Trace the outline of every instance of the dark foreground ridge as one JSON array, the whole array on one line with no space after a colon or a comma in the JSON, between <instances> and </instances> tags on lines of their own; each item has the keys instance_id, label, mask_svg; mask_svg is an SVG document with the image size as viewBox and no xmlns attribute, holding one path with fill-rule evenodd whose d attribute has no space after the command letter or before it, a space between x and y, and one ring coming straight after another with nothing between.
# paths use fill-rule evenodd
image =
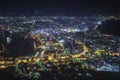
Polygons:
<instances>
[{"instance_id":1,"label":"dark foreground ridge","mask_svg":"<svg viewBox=\"0 0 120 80\"><path fill-rule=\"evenodd\" d=\"M100 72L96 71L85 71L84 74L82 70L80 70L78 71L82 73L82 75L80 76L76 76L77 74L76 75L77 72L71 69L63 71L64 73L63 74L57 73L60 71L51 71L43 72L45 71L41 72L41 75L42 77L36 80L119 80L120 80L120 75L119 77L120 72L108 72L98 71ZM14 80L34 80L36 79L31 78L19 77L15 77L12 70L11 72L7 70L0 70L0 80L11 80L9 79ZM93 76L86 75L86 73L89 73ZM56 76L51 75L53 74L56 74Z\"/></svg>"}]
</instances>

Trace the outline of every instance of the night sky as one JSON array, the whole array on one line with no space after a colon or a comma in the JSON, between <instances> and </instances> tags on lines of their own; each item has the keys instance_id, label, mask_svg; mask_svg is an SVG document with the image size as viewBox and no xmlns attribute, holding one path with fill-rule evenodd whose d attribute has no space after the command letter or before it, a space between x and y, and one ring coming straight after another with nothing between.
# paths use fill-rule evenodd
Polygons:
<instances>
[{"instance_id":1,"label":"night sky","mask_svg":"<svg viewBox=\"0 0 120 80\"><path fill-rule=\"evenodd\" d=\"M104 1L100 0L2 0L2 1L0 0L0 15L26 15L24 14L31 15L87 15L94 14L111 15L119 15L120 13L120 11L119 7L120 7L119 1L115 0L114 1L108 0Z\"/></svg>"}]
</instances>

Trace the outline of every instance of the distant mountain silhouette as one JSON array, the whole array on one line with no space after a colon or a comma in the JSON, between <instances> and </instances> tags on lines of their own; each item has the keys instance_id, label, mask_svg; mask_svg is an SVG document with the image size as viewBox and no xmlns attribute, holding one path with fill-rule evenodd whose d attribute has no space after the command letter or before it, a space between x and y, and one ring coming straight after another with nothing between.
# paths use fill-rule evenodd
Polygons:
<instances>
[{"instance_id":1,"label":"distant mountain silhouette","mask_svg":"<svg viewBox=\"0 0 120 80\"><path fill-rule=\"evenodd\" d=\"M107 34L109 34L120 37L120 20L110 19L112 20L103 21L101 25L99 25L97 29L101 31L100 32Z\"/></svg>"}]
</instances>

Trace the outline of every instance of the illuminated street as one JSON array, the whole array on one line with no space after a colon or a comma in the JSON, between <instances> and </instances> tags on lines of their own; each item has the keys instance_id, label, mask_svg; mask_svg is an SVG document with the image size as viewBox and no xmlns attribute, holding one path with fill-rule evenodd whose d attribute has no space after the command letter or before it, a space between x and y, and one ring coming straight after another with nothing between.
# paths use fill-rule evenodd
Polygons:
<instances>
[{"instance_id":1,"label":"illuminated street","mask_svg":"<svg viewBox=\"0 0 120 80\"><path fill-rule=\"evenodd\" d=\"M98 15L100 16L95 17L95 16L74 17L70 17L62 16L64 17L56 16L51 17L49 16L45 16L41 17L37 16L29 17L0 17L1 22L0 23L0 70L7 70L12 69L15 71L12 73L16 78L41 79L39 78L44 79L46 80L44 76L48 71L48 75L52 75L50 76L50 80L54 78L58 80L59 76L66 78L66 80L70 77L74 79L78 77L89 78L93 78L93 74L89 71L100 72L98 71L115 72L120 72L120 63L119 65L120 57L120 50L119 52L120 44L120 37L109 34L102 33L98 28L105 21L113 19L115 20L119 20L119 17L113 16L107 16L107 17ZM70 76L72 73L68 73L66 72L71 70L74 74L74 77ZM62 73L66 73L65 74L68 78L62 75Z\"/></svg>"}]
</instances>

